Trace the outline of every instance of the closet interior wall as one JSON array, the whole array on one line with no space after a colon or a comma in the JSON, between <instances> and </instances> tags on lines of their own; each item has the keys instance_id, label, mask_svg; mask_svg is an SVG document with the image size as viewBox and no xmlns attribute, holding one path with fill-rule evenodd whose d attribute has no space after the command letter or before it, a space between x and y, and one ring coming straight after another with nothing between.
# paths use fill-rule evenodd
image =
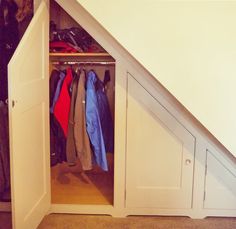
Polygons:
<instances>
[{"instance_id":1,"label":"closet interior wall","mask_svg":"<svg viewBox=\"0 0 236 229\"><path fill-rule=\"evenodd\" d=\"M51 167L51 182L52 204L85 204L111 205L113 204L114 172L114 153L107 153L108 171L104 171L95 164L91 170L84 172L81 167L79 160L75 166L69 166L68 163L64 162ZM114 59L107 53L99 55L91 53L87 54L83 53L82 55L72 54L64 54L60 53L60 56L54 53L50 55L49 74L50 76L53 69L57 69L62 70L70 67L73 69L82 69L87 72L92 69L95 71L99 79L103 81L105 72L108 69L110 73L110 81L107 85L106 92L114 126L114 99L115 95L114 91L115 85L115 70ZM50 21L53 21L56 25L58 29L64 29L74 27L81 28L79 24L72 19L55 1L50 1ZM80 62L89 62L87 63L80 64ZM108 64L108 62L113 62L112 64ZM70 62L74 62L71 65Z\"/></svg>"}]
</instances>

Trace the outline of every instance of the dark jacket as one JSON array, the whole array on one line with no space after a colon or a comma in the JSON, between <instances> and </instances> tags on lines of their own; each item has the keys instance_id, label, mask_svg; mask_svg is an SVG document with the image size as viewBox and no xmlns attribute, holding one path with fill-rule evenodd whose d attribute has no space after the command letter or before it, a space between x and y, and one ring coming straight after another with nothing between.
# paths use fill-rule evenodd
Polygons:
<instances>
[{"instance_id":1,"label":"dark jacket","mask_svg":"<svg viewBox=\"0 0 236 229\"><path fill-rule=\"evenodd\" d=\"M19 40L18 23L16 19L16 15L18 8L17 4L12 0L11 1L1 0L0 7L0 100L6 101L8 94L7 66L19 42Z\"/></svg>"},{"instance_id":2,"label":"dark jacket","mask_svg":"<svg viewBox=\"0 0 236 229\"><path fill-rule=\"evenodd\" d=\"M63 131L60 125L54 116L53 112L53 108L50 113L50 154L51 166L53 166L64 161L66 161L66 139L64 135ZM58 70L53 70L50 76L50 106L52 109L54 99L58 85L59 81L64 79L64 77L60 77L61 72L57 71ZM59 88L60 90L60 86L59 84Z\"/></svg>"},{"instance_id":3,"label":"dark jacket","mask_svg":"<svg viewBox=\"0 0 236 229\"><path fill-rule=\"evenodd\" d=\"M9 142L8 119L8 110L7 105L6 105L2 102L0 102L0 199L5 191L7 191L10 187L10 168L9 149Z\"/></svg>"},{"instance_id":4,"label":"dark jacket","mask_svg":"<svg viewBox=\"0 0 236 229\"><path fill-rule=\"evenodd\" d=\"M100 119L105 147L107 154L108 152L113 153L114 151L114 127L112 118L109 105L107 96L104 87L107 82L102 82L102 81L98 79L96 86L97 90L96 89L98 103L98 107ZM104 79L106 80L106 76Z\"/></svg>"}]
</instances>

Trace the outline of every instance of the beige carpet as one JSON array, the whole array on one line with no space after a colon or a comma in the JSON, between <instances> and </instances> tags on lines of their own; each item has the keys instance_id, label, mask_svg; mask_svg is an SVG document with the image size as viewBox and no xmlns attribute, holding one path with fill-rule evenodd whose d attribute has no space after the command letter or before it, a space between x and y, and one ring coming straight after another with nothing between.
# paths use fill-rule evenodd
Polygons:
<instances>
[{"instance_id":1,"label":"beige carpet","mask_svg":"<svg viewBox=\"0 0 236 229\"><path fill-rule=\"evenodd\" d=\"M137 217L117 218L113 218L109 216L98 216L68 215L64 215L54 214L45 218L41 224L38 229L87 229L159 229L157 228L166 229L175 229L182 228L186 229L190 228L199 229L236 229L236 218L210 218L202 220L196 220L190 219L186 217Z\"/></svg>"},{"instance_id":2,"label":"beige carpet","mask_svg":"<svg viewBox=\"0 0 236 229\"><path fill-rule=\"evenodd\" d=\"M109 216L95 216L60 214L53 214L44 218L38 229L236 229L236 218L208 218L200 220L198 219L192 219L185 217L137 217L117 218L113 218ZM0 229L11 229L10 218L10 214L0 214Z\"/></svg>"}]
</instances>

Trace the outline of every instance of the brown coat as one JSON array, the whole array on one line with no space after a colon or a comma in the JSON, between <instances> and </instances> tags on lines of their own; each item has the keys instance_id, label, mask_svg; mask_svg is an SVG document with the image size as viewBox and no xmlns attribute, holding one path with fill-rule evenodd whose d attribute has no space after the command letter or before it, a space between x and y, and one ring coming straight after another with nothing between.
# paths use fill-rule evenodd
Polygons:
<instances>
[{"instance_id":1,"label":"brown coat","mask_svg":"<svg viewBox=\"0 0 236 229\"><path fill-rule=\"evenodd\" d=\"M83 170L88 170L92 169L92 154L89 140L86 128L86 124L85 107L86 106L85 101L85 84L86 76L85 71L82 71L80 75L79 84L78 82L77 96L75 105L74 124L75 122L74 129L74 135L76 148L78 157L81 163Z\"/></svg>"},{"instance_id":2,"label":"brown coat","mask_svg":"<svg viewBox=\"0 0 236 229\"><path fill-rule=\"evenodd\" d=\"M72 165L76 163L77 157L76 148L75 146L74 131L75 124L74 120L75 112L75 105L77 93L79 76L75 76L72 83L72 92L70 108L69 117L68 127L68 131L66 145L66 150L67 162Z\"/></svg>"}]
</instances>

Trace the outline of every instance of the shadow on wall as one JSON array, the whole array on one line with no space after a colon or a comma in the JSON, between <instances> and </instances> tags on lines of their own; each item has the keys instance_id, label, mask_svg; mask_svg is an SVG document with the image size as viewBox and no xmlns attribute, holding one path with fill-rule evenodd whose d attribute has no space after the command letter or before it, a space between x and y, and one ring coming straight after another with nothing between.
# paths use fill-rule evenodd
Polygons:
<instances>
[{"instance_id":1,"label":"shadow on wall","mask_svg":"<svg viewBox=\"0 0 236 229\"><path fill-rule=\"evenodd\" d=\"M7 102L8 94L8 73L7 67L9 62L17 47L19 42L32 18L33 14L33 0L0 0L0 162L0 201L8 202L11 199L10 194L10 175L8 137L8 112Z\"/></svg>"},{"instance_id":2,"label":"shadow on wall","mask_svg":"<svg viewBox=\"0 0 236 229\"><path fill-rule=\"evenodd\" d=\"M17 47L19 42L23 35L33 15L33 0L0 0L0 100L5 102L8 97L8 81L7 66L14 52Z\"/></svg>"}]
</instances>

